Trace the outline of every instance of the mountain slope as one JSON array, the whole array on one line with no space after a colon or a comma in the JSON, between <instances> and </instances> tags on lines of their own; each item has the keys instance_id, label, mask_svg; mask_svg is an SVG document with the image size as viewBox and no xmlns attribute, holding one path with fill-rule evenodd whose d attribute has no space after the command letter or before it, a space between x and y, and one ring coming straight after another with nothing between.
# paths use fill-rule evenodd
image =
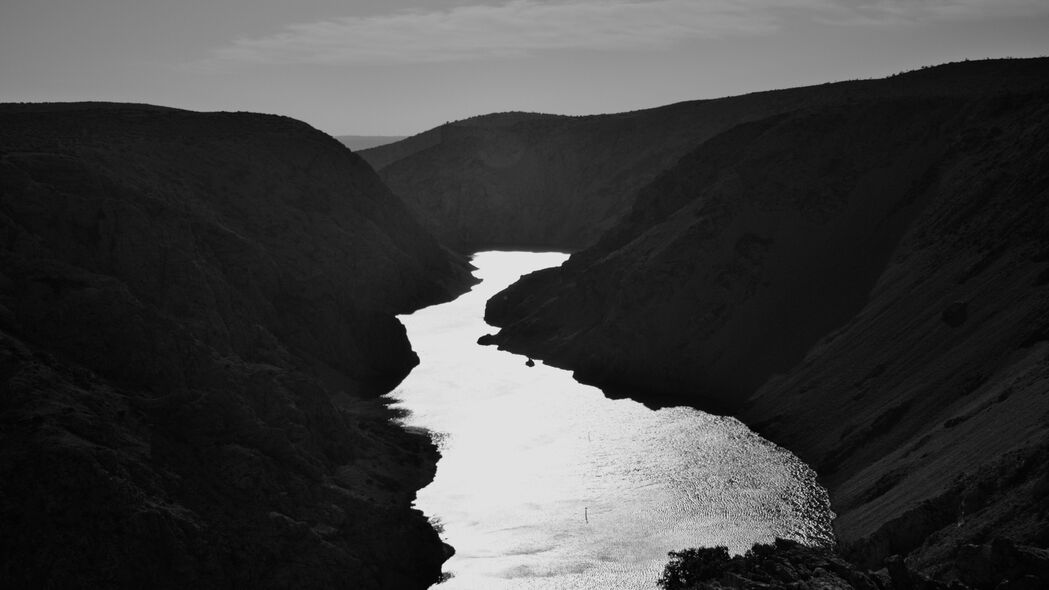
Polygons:
<instances>
[{"instance_id":1,"label":"mountain slope","mask_svg":"<svg viewBox=\"0 0 1049 590\"><path fill-rule=\"evenodd\" d=\"M875 566L890 553L910 554L915 563L941 574L957 546L1001 534L1045 546L1049 520L1040 499L1048 480L1043 459L1049 447L1049 359L1046 226L1049 212L1049 59L953 65L916 74L917 81L1001 66L995 85L950 96L872 92L869 99L810 107L740 125L704 143L638 194L632 212L592 247L574 255L562 267L532 274L489 301L486 320L504 329L484 340L568 368L607 391L656 403L686 403L735 414L814 465L831 492L839 538L859 561Z\"/></svg>"},{"instance_id":2,"label":"mountain slope","mask_svg":"<svg viewBox=\"0 0 1049 590\"><path fill-rule=\"evenodd\" d=\"M0 105L0 480L4 481L0 499L0 575L10 587L331 587L351 581L359 588L425 587L439 576L445 549L422 515L409 507L415 491L432 477L436 451L427 439L395 428L377 396L399 381L417 361L394 314L449 298L471 281L466 263L439 247L365 164L333 139L292 119L251 114L195 113L145 105L88 104Z\"/></svg>"},{"instance_id":3,"label":"mountain slope","mask_svg":"<svg viewBox=\"0 0 1049 590\"><path fill-rule=\"evenodd\" d=\"M1020 60L955 64L880 80L855 81L688 102L619 114L572 117L518 113L493 114L448 124L396 143L361 152L385 181L439 240L465 251L504 246L575 250L588 246L630 212L637 192L701 143L737 125L802 108L880 98L971 96L1030 86L1039 66Z\"/></svg>"}]
</instances>

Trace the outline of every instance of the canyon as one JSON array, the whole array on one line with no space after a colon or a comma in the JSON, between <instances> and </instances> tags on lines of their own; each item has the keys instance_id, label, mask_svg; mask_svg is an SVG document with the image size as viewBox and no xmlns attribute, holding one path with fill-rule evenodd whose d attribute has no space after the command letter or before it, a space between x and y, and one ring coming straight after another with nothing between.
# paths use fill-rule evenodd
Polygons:
<instances>
[{"instance_id":1,"label":"canyon","mask_svg":"<svg viewBox=\"0 0 1049 590\"><path fill-rule=\"evenodd\" d=\"M486 320L502 329L480 340L575 371L576 379L656 406L683 404L737 416L814 466L830 492L843 555L865 567L880 567L886 557L904 555L908 565L933 576L959 577L958 551L1003 537L1044 548L1049 522L1043 499L1049 480L1043 461L1049 445L1049 360L1046 234L1049 181L1049 59L959 62L875 80L849 82L677 105L649 111L578 119L520 115L462 121L364 154L411 209L426 215L434 232L485 240L505 224L519 229L509 242L579 248L562 267L533 273L489 301ZM520 199L505 190L520 174L565 187L559 192L532 185ZM628 121L646 131L622 140L624 158L612 138ZM593 170L606 165L630 179Z\"/></svg>"},{"instance_id":2,"label":"canyon","mask_svg":"<svg viewBox=\"0 0 1049 590\"><path fill-rule=\"evenodd\" d=\"M577 117L516 112L478 116L355 153L337 140L292 118L248 113L200 113L133 103L0 104L0 524L0 577L15 587L286 587L425 588L441 579L441 564L453 553L412 502L434 475L439 449L427 434L401 427L386 395L419 363L396 316L457 297L475 283L466 255L483 248L572 251L565 264L527 275L488 301L484 320L500 329L479 341L574 371L577 380L655 407L684 405L737 418L813 466L830 495L839 555L780 542L738 558L696 553L725 567L723 584L745 586L793 568L813 574L812 588L836 578L887 588L938 587L928 577L993 589L1005 574L1048 584L1049 393L1049 58L958 62L891 76L688 102L626 113Z\"/></svg>"}]
</instances>

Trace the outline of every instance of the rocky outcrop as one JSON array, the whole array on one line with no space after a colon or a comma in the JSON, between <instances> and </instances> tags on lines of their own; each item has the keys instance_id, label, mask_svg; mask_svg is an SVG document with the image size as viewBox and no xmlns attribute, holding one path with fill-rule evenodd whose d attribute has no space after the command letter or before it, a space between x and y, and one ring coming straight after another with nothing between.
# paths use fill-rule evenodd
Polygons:
<instances>
[{"instance_id":1,"label":"rocky outcrop","mask_svg":"<svg viewBox=\"0 0 1049 590\"><path fill-rule=\"evenodd\" d=\"M417 361L394 314L451 297L471 281L466 263L439 246L387 190L369 166L333 139L292 119L243 113L193 113L138 104L0 105L0 482L0 577L7 587L289 587L422 588L437 579L447 550L422 515L409 507L416 491L432 477L437 451L428 439L395 427L378 396L402 378Z\"/></svg>"},{"instance_id":2,"label":"rocky outcrop","mask_svg":"<svg viewBox=\"0 0 1049 590\"><path fill-rule=\"evenodd\" d=\"M637 193L699 144L738 125L803 108L881 98L972 96L1031 85L1031 65L1018 60L1010 62L976 62L907 74L883 80L855 81L689 102L619 114L573 117L520 113L501 113L452 122L396 143L361 152L390 187L441 241L465 251L504 247L576 250L590 245L631 211Z\"/></svg>"},{"instance_id":3,"label":"rocky outcrop","mask_svg":"<svg viewBox=\"0 0 1049 590\"><path fill-rule=\"evenodd\" d=\"M533 274L490 300L485 319L504 328L488 341L575 371L578 378L651 403L685 403L735 414L815 466L831 494L838 535L850 557L870 568L892 553L902 554L923 571L939 572L962 545L1001 536L1041 546L1049 543L1044 505L1037 499L1045 486L1044 452L1049 440L1049 359L1046 223L1049 217L1049 59L954 64L885 80L894 90L884 93L871 81L869 99L804 108L740 125L709 139L637 194L634 210L593 247L573 255L562 267ZM996 70L995 84L953 93L959 82ZM938 97L923 85L934 78L944 81ZM913 94L905 97L908 80L916 82Z\"/></svg>"}]
</instances>

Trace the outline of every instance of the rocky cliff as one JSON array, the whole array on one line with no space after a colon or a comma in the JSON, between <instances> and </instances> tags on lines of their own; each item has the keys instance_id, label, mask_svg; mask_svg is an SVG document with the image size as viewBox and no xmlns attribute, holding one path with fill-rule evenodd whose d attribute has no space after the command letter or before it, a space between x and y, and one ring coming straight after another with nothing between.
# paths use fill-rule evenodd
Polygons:
<instances>
[{"instance_id":1,"label":"rocky cliff","mask_svg":"<svg viewBox=\"0 0 1049 590\"><path fill-rule=\"evenodd\" d=\"M432 477L437 452L427 438L394 427L377 397L402 378L417 361L394 314L451 297L471 281L466 263L437 245L361 159L324 134L289 118L242 113L195 113L138 104L0 105L0 529L0 576L6 587L107 587L150 588L285 587L423 588L439 576L446 549L423 516L409 507L416 490Z\"/></svg>"},{"instance_id":2,"label":"rocky cliff","mask_svg":"<svg viewBox=\"0 0 1049 590\"><path fill-rule=\"evenodd\" d=\"M736 414L816 467L831 493L839 538L850 557L869 567L891 554L903 554L922 571L949 576L957 547L1002 536L1043 547L1049 543L1049 515L1042 499L1049 487L1045 458L1049 447L1049 212L1049 59L957 63L884 80L885 92L872 80L867 98L831 100L738 125L707 140L638 193L632 210L594 246L572 256L562 267L533 274L490 300L485 318L504 329L486 341L575 370L579 379L653 403L684 403ZM979 88L960 82L981 77Z\"/></svg>"},{"instance_id":3,"label":"rocky cliff","mask_svg":"<svg viewBox=\"0 0 1049 590\"><path fill-rule=\"evenodd\" d=\"M923 71L883 80L855 81L688 102L619 114L571 117L525 113L500 113L453 122L396 143L361 152L391 188L440 240L464 251L501 247L576 250L590 245L631 211L636 193L699 144L742 123L812 106L868 100L875 95L886 98L978 95L1030 83L1031 65L1018 60L1010 62L974 62L936 71Z\"/></svg>"}]
</instances>

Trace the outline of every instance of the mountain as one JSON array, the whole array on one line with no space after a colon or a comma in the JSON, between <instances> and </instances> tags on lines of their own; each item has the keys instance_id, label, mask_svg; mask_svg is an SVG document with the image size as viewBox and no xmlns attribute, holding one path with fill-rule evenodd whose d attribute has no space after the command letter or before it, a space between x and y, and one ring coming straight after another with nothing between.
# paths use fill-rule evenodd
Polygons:
<instances>
[{"instance_id":1,"label":"mountain","mask_svg":"<svg viewBox=\"0 0 1049 590\"><path fill-rule=\"evenodd\" d=\"M472 282L467 262L441 247L410 215L365 162L330 137L296 120L246 113L199 113L141 105L83 103L0 105L0 480L0 576L6 587L299 588L422 588L436 580L448 551L422 514L410 507L416 490L432 479L437 452L429 439L391 424L391 412L379 399L418 362L395 315L452 297Z\"/></svg>"},{"instance_id":2,"label":"mountain","mask_svg":"<svg viewBox=\"0 0 1049 590\"><path fill-rule=\"evenodd\" d=\"M403 140L406 136L372 136L350 135L344 135L342 136L335 136L337 140L348 148L354 151L363 150L396 142Z\"/></svg>"},{"instance_id":3,"label":"mountain","mask_svg":"<svg viewBox=\"0 0 1049 590\"><path fill-rule=\"evenodd\" d=\"M1005 85L1030 85L1029 64L1016 60L1004 62L973 62L943 69L921 71L883 80L854 81L681 103L620 114L570 117L529 113L498 113L450 123L395 143L361 152L386 183L442 242L463 251L505 247L577 250L592 244L631 211L636 193L702 142L743 123L812 106L868 100L874 93L886 98L925 96L973 96L995 91Z\"/></svg>"},{"instance_id":4,"label":"mountain","mask_svg":"<svg viewBox=\"0 0 1049 590\"><path fill-rule=\"evenodd\" d=\"M1049 474L1049 240L1049 59L957 63L849 86L865 91L845 97L837 84L803 91L832 93L795 109L737 124L705 140L633 196L633 208L594 245L573 255L562 267L531 274L489 301L485 319L503 330L481 340L576 371L577 378L652 404L682 403L734 414L814 466L830 492L839 540L851 558L871 568L895 553L929 573L949 575L960 547L1000 536L1045 547L1049 542L1049 514L1044 503Z\"/></svg>"}]
</instances>

